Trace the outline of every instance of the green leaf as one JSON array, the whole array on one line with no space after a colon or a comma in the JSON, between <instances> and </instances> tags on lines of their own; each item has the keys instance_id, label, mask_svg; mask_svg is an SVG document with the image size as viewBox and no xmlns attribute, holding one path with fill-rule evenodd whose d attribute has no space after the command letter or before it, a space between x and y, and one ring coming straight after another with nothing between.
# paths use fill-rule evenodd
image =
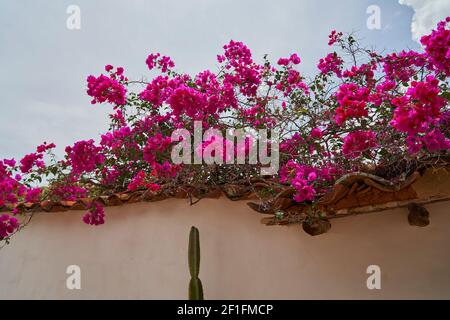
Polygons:
<instances>
[{"instance_id":1,"label":"green leaf","mask_svg":"<svg viewBox=\"0 0 450 320\"><path fill-rule=\"evenodd\" d=\"M445 98L450 101L450 92L443 92L441 96Z\"/></svg>"}]
</instances>

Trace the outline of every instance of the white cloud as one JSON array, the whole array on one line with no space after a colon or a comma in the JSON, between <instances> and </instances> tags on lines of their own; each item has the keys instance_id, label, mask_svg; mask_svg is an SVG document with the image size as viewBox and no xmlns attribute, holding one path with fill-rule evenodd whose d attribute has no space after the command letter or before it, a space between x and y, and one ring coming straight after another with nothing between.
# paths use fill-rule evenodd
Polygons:
<instances>
[{"instance_id":1,"label":"white cloud","mask_svg":"<svg viewBox=\"0 0 450 320\"><path fill-rule=\"evenodd\" d=\"M410 6L414 11L414 15L412 19L411 28L412 36L413 40L419 42L421 37L426 34L430 33L431 30L435 28L436 24L440 21L446 18L446 16L450 15L450 0L399 0L399 4Z\"/></svg>"}]
</instances>

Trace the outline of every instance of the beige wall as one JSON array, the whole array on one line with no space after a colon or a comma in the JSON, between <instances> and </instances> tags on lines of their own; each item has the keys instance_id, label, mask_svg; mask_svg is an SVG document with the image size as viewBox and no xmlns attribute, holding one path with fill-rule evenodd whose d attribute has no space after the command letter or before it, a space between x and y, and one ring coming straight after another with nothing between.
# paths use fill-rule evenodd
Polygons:
<instances>
[{"instance_id":1,"label":"beige wall","mask_svg":"<svg viewBox=\"0 0 450 320\"><path fill-rule=\"evenodd\" d=\"M95 298L186 299L189 278L187 263L187 246L189 227L194 224L200 230L202 257L200 275L204 285L206 298L217 299L391 298L450 298L450 203L438 203L427 206L431 214L431 224L426 228L411 227L408 223L406 210L402 209L333 220L331 232L314 238L305 234L298 225L269 227L260 224L261 215L252 211L242 202L232 202L226 199L206 199L191 207L183 200L170 200L154 203L140 203L119 207L108 208L106 225L96 227L84 225L81 221L82 212L51 213L35 215L30 225L13 239L12 244L0 251L0 298L65 298ZM66 267L73 264L80 265L82 272L82 290L66 290ZM382 272L382 290L368 290L366 286L366 267L372 264L380 265Z\"/></svg>"}]
</instances>

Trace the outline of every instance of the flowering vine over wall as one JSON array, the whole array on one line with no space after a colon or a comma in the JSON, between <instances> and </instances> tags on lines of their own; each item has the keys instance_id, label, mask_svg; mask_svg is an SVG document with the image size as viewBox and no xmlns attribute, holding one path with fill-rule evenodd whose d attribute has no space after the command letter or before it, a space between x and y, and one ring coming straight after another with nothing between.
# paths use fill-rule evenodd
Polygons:
<instances>
[{"instance_id":1,"label":"flowering vine over wall","mask_svg":"<svg viewBox=\"0 0 450 320\"><path fill-rule=\"evenodd\" d=\"M213 128L223 132L230 128L275 129L280 137L280 172L271 178L273 183L292 186L295 191L292 197L296 202L313 204L344 174L355 171L376 172L387 179L402 179L414 169L447 155L450 148L450 119L448 81L450 74L450 17L438 24L436 29L421 39L425 52L405 51L383 55L364 48L350 35L334 31L329 35L329 45L336 48L317 63L318 74L311 78L301 74L301 58L296 53L281 58L273 65L265 56L262 63L256 62L247 46L241 42L231 41L223 47L224 51L216 57L220 67L217 72L206 70L194 76L178 73L171 58L158 53L149 55L145 62L149 72L159 72L154 78L144 81L133 81L128 79L123 68L106 65L104 74L87 77L87 93L92 99L92 104L111 104L110 129L97 140L79 141L65 148L66 154L64 160L57 160L52 151L56 145L44 143L20 160L4 159L0 161L0 208L11 211L0 215L0 240L7 241L25 222L19 222L21 203L34 203L40 201L71 201L82 198L91 199L82 221L92 225L104 224L105 215L101 203L95 199L102 195L146 189L152 193L182 190L189 192L197 187L207 188L227 184L251 183L260 179L260 163L253 165L228 164L206 165L175 164L171 161L172 131L181 128L192 130L194 121L201 121L204 129ZM204 145L223 141L213 138Z\"/></svg>"}]
</instances>

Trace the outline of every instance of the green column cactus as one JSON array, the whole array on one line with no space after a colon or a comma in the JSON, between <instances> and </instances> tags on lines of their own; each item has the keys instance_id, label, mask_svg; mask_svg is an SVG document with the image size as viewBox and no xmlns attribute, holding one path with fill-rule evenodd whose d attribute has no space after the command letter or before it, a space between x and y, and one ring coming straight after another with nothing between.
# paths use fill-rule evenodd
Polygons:
<instances>
[{"instance_id":1,"label":"green column cactus","mask_svg":"<svg viewBox=\"0 0 450 320\"><path fill-rule=\"evenodd\" d=\"M196 227L192 226L190 232L189 239L188 258L189 268L191 279L189 285L189 300L203 300L203 289L201 280L198 278L200 266L200 247L199 232Z\"/></svg>"}]
</instances>

